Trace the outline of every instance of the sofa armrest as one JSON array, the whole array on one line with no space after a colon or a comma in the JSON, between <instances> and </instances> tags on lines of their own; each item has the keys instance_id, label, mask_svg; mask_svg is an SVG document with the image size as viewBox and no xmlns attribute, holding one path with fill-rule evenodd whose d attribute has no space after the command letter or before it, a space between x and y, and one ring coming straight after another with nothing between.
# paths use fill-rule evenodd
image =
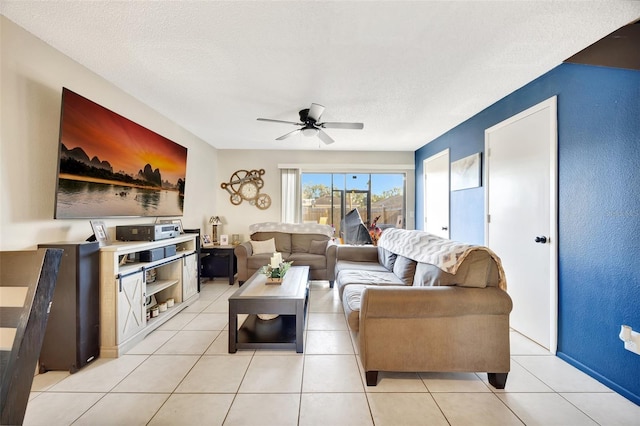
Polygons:
<instances>
[{"instance_id":1,"label":"sofa armrest","mask_svg":"<svg viewBox=\"0 0 640 426\"><path fill-rule=\"evenodd\" d=\"M248 259L252 254L252 248L251 243L247 241L240 244L235 247L234 252L236 257L237 265L237 277L238 281L242 283L246 281L249 277L248 270Z\"/></svg>"},{"instance_id":2,"label":"sofa armrest","mask_svg":"<svg viewBox=\"0 0 640 426\"><path fill-rule=\"evenodd\" d=\"M325 252L326 261L327 277L331 277L330 281L333 282L333 277L335 277L335 269L337 258L337 245L332 239L328 240Z\"/></svg>"},{"instance_id":3,"label":"sofa armrest","mask_svg":"<svg viewBox=\"0 0 640 426\"><path fill-rule=\"evenodd\" d=\"M376 246L370 245L355 246L353 245L338 245L336 253L336 258L339 262L341 260L363 262L378 262L378 250Z\"/></svg>"},{"instance_id":4,"label":"sofa armrest","mask_svg":"<svg viewBox=\"0 0 640 426\"><path fill-rule=\"evenodd\" d=\"M375 287L368 287L363 291L360 314L361 322L371 318L412 318L449 317L471 315L508 315L512 309L512 300L506 292L496 287L478 288L466 288L453 286L439 287L397 287L385 286Z\"/></svg>"}]
</instances>

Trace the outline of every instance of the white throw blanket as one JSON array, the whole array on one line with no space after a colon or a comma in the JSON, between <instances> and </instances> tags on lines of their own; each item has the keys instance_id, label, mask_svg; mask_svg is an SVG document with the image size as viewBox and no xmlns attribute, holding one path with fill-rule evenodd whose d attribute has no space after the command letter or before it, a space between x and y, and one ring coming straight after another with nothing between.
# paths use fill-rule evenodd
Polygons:
<instances>
[{"instance_id":1,"label":"white throw blanket","mask_svg":"<svg viewBox=\"0 0 640 426\"><path fill-rule=\"evenodd\" d=\"M330 225L324 225L312 223L308 224L285 223L277 222L265 222L263 223L257 223L249 226L249 234L252 235L257 232L277 232L297 234L318 234L325 235L331 238L334 236L334 228Z\"/></svg>"},{"instance_id":2,"label":"white throw blanket","mask_svg":"<svg viewBox=\"0 0 640 426\"><path fill-rule=\"evenodd\" d=\"M390 228L384 230L377 246L416 261L434 265L448 273L455 274L463 260L472 252L478 250L486 251L496 262L499 274L499 287L506 291L506 277L500 259L493 251L486 247L462 243L442 238L426 232L421 231Z\"/></svg>"}]
</instances>

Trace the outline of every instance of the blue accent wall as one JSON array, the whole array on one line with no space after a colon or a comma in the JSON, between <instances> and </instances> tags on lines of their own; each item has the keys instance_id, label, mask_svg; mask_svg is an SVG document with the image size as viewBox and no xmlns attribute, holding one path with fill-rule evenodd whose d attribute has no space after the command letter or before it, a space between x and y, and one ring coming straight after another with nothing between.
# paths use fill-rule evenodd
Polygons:
<instances>
[{"instance_id":1,"label":"blue accent wall","mask_svg":"<svg viewBox=\"0 0 640 426\"><path fill-rule=\"evenodd\" d=\"M640 356L625 350L618 334L622 323L640 332L640 71L572 64L563 64L509 95L415 152L416 180L416 227L423 226L423 160L444 149L449 148L451 162L471 154L484 151L484 130L554 95L558 95L558 153L559 309L558 356L640 405ZM452 239L480 244L484 242L484 187L451 193L450 226Z\"/></svg>"}]
</instances>

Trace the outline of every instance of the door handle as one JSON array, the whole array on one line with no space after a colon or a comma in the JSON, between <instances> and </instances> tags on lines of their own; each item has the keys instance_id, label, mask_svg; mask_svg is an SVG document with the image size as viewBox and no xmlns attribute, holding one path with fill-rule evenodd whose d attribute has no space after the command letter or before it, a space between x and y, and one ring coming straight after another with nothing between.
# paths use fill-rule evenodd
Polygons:
<instances>
[{"instance_id":1,"label":"door handle","mask_svg":"<svg viewBox=\"0 0 640 426\"><path fill-rule=\"evenodd\" d=\"M547 243L548 240L546 236L539 236L535 237L535 242L538 243L543 244Z\"/></svg>"},{"instance_id":2,"label":"door handle","mask_svg":"<svg viewBox=\"0 0 640 426\"><path fill-rule=\"evenodd\" d=\"M441 230L446 231L448 230L448 227L444 226L441 228Z\"/></svg>"}]
</instances>

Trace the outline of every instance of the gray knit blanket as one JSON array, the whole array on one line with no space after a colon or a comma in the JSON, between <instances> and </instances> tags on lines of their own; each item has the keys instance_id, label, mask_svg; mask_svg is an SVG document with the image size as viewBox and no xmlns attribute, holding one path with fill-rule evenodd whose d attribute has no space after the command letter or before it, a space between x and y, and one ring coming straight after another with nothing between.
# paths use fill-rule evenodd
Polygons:
<instances>
[{"instance_id":1,"label":"gray knit blanket","mask_svg":"<svg viewBox=\"0 0 640 426\"><path fill-rule=\"evenodd\" d=\"M460 265L469 254L477 250L485 251L495 260L499 273L499 287L506 291L506 279L500 258L491 250L487 247L463 243L445 239L423 231L390 228L384 230L378 242L378 246L397 254L417 261L434 265L444 271L452 274L456 273Z\"/></svg>"}]
</instances>

